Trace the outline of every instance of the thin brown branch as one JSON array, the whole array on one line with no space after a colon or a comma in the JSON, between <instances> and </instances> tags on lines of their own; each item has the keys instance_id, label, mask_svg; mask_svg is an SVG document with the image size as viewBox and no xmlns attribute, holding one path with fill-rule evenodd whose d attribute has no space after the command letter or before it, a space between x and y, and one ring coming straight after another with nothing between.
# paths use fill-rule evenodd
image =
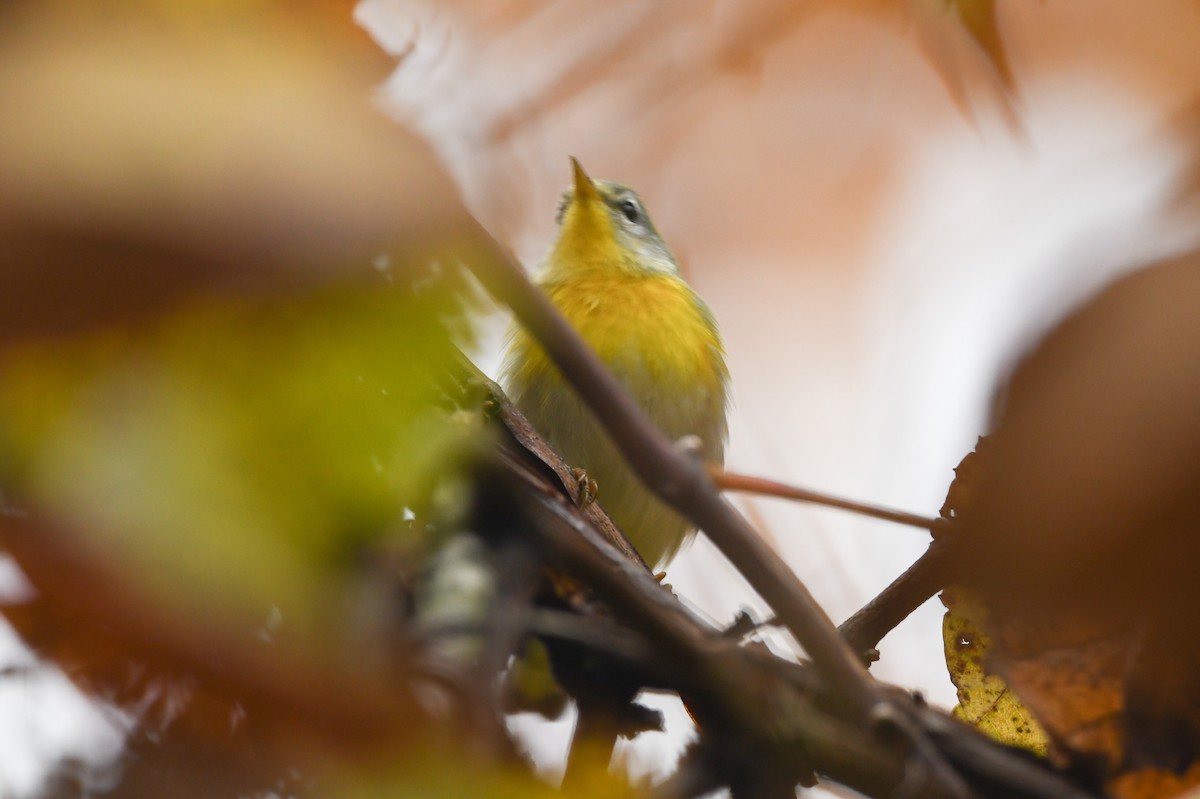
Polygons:
<instances>
[{"instance_id":1,"label":"thin brown branch","mask_svg":"<svg viewBox=\"0 0 1200 799\"><path fill-rule=\"evenodd\" d=\"M756 494L804 502L841 509L865 516L928 530L937 523L936 519L841 498L767 479L725 471L713 465L708 465L707 472L721 490Z\"/></svg>"},{"instance_id":2,"label":"thin brown branch","mask_svg":"<svg viewBox=\"0 0 1200 799\"><path fill-rule=\"evenodd\" d=\"M860 652L868 652L876 647L883 637L932 596L945 587L948 558L946 541L933 542L925 553L880 593L841 625L839 629L851 647Z\"/></svg>"},{"instance_id":3,"label":"thin brown branch","mask_svg":"<svg viewBox=\"0 0 1200 799\"><path fill-rule=\"evenodd\" d=\"M574 329L529 280L520 266L508 253L501 257L467 258L466 263L491 295L511 307L519 321L541 346L597 418L634 471L656 495L701 528L776 613L783 625L794 635L834 689L850 716L864 721L885 698L853 650L844 641L830 619L795 574L721 495L700 464L678 450L649 420Z\"/></svg>"}]
</instances>

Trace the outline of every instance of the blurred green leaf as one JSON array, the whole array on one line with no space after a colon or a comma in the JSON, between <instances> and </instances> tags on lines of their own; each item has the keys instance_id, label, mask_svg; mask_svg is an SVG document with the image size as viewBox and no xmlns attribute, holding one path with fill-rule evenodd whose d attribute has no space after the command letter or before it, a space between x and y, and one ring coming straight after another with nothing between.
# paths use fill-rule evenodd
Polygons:
<instances>
[{"instance_id":1,"label":"blurred green leaf","mask_svg":"<svg viewBox=\"0 0 1200 799\"><path fill-rule=\"evenodd\" d=\"M418 294L403 288L328 290L306 298L271 302L227 301L200 305L142 328L14 349L0 364L0 447L7 484L112 561L153 601L174 607L187 619L262 623L270 618L318 646L341 627L351 567L363 546L388 531L400 530L403 511L428 507L436 494L455 496L474 434L438 406L438 379L454 354L441 319L455 310L450 289L437 285Z\"/></svg>"}]
</instances>

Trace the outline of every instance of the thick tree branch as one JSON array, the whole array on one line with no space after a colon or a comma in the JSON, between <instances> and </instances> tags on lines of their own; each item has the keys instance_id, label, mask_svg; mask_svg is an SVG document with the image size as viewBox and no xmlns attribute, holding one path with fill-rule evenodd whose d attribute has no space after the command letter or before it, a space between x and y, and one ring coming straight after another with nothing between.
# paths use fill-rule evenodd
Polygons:
<instances>
[{"instance_id":1,"label":"thick tree branch","mask_svg":"<svg viewBox=\"0 0 1200 799\"><path fill-rule=\"evenodd\" d=\"M638 564L624 558L568 499L546 482L549 478L517 450L503 451L492 498L528 520L520 529L551 561L584 582L613 614L612 618L583 619L574 630L561 613L534 613L530 627L551 638L568 639L602 657L614 654L648 686L674 690L684 695L700 721L700 747L682 763L678 775L660 787L662 797L689 797L744 778L746 771L770 771L787 777L799 762L866 795L884 797L906 789L917 795L944 795L944 782L929 770L930 757L919 755L908 743L912 736L879 736L878 731L849 717L832 687L812 666L786 661L761 648L739 646L695 617ZM895 713L892 728L916 728L919 737L967 788L966 796L986 797L1095 799L1046 765L993 742L972 729L914 700L900 690L882 686ZM483 511L490 517L498 508L492 504Z\"/></svg>"}]
</instances>

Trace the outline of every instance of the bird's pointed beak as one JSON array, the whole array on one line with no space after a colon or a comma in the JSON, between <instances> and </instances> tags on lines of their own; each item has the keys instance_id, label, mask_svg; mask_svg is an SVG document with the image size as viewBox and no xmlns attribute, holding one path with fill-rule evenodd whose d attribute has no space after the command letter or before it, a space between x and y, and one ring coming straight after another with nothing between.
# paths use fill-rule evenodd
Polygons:
<instances>
[{"instance_id":1,"label":"bird's pointed beak","mask_svg":"<svg viewBox=\"0 0 1200 799\"><path fill-rule=\"evenodd\" d=\"M574 193L577 200L581 205L589 204L598 200L599 196L594 184L576 158L570 157L574 179Z\"/></svg>"}]
</instances>

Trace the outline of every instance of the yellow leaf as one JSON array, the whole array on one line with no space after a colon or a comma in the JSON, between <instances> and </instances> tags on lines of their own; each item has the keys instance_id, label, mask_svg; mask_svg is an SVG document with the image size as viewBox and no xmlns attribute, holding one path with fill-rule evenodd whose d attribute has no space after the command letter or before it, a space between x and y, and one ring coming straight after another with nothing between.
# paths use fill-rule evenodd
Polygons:
<instances>
[{"instance_id":1,"label":"yellow leaf","mask_svg":"<svg viewBox=\"0 0 1200 799\"><path fill-rule=\"evenodd\" d=\"M941 596L948 609L943 621L943 633L946 662L950 677L957 689L959 703L953 710L954 716L974 726L998 742L1027 749L1043 757L1047 752L1047 738L1043 729L1001 678L986 671L985 659L991 643L982 627L985 616L983 608L960 589L948 588Z\"/></svg>"}]
</instances>

